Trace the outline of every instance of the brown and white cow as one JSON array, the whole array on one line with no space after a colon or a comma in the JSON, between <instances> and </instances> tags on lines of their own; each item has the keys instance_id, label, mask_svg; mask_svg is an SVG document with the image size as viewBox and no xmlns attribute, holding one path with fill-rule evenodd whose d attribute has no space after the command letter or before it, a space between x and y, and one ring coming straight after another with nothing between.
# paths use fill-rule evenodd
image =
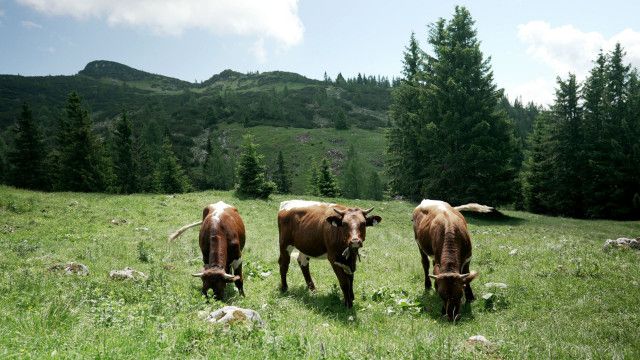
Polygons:
<instances>
[{"instance_id":1,"label":"brown and white cow","mask_svg":"<svg viewBox=\"0 0 640 360\"><path fill-rule=\"evenodd\" d=\"M278 215L279 240L280 254L279 260L281 280L281 291L287 291L288 287L286 277L290 261L291 252L296 248L299 253L297 259L308 287L311 291L316 289L309 270L309 258L326 258L330 263L337 277L344 296L344 302L347 308L352 308L354 299L353 286L354 273L359 250L363 245L366 235L366 227L375 225L381 221L381 216L368 216L373 209L363 210L359 208L349 208L342 205L300 200L282 201Z\"/></svg>"},{"instance_id":2,"label":"brown and white cow","mask_svg":"<svg viewBox=\"0 0 640 360\"><path fill-rule=\"evenodd\" d=\"M169 237L172 241L188 229L202 224L199 236L199 243L202 254L204 266L203 271L192 275L202 279L203 284L202 292L206 297L208 289L213 289L214 297L219 300L223 299L226 283L234 282L240 293L244 297L241 254L245 244L245 228L242 220L236 208L220 201L204 208L202 221L184 226ZM233 268L233 275L230 274Z\"/></svg>"},{"instance_id":3,"label":"brown and white cow","mask_svg":"<svg viewBox=\"0 0 640 360\"><path fill-rule=\"evenodd\" d=\"M468 302L475 300L469 283L479 275L476 271L470 272L469 267L472 254L472 247L470 237L465 219L458 209L443 201L433 200L424 200L415 209L413 213L413 224L415 239L420 251L425 277L425 290L429 290L431 286L430 278L434 279L436 289L443 302L442 313L447 315L450 320L456 319L460 311L461 301L463 294ZM433 258L433 275L429 275L429 257ZM463 205L459 209L473 211L473 206Z\"/></svg>"}]
</instances>

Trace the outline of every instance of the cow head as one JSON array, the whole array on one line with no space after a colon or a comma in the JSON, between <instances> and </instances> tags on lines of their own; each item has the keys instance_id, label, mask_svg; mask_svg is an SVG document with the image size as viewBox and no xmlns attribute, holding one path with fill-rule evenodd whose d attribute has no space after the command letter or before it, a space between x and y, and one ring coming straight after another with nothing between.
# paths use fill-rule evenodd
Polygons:
<instances>
[{"instance_id":1,"label":"cow head","mask_svg":"<svg viewBox=\"0 0 640 360\"><path fill-rule=\"evenodd\" d=\"M214 293L214 298L218 300L223 300L226 286L227 282L228 283L240 280L241 277L228 274L223 270L225 269L214 267L216 268L208 268L199 273L192 274L192 276L201 278L203 283L202 292L206 297L209 289L212 289Z\"/></svg>"},{"instance_id":2,"label":"cow head","mask_svg":"<svg viewBox=\"0 0 640 360\"><path fill-rule=\"evenodd\" d=\"M443 273L436 275L428 275L434 280L437 291L443 302L442 315L446 314L449 320L451 321L458 318L460 312L461 302L465 287L474 279L478 276L477 272L473 271L465 274L460 274L456 272L447 273Z\"/></svg>"},{"instance_id":3,"label":"cow head","mask_svg":"<svg viewBox=\"0 0 640 360\"><path fill-rule=\"evenodd\" d=\"M375 225L381 222L381 217L376 215L372 216L367 216L374 209L372 208L365 210L357 208L350 208L346 210L339 210L334 208L336 215L329 216L326 220L334 227L342 228L343 239L350 249L357 249L363 246L366 234L366 227Z\"/></svg>"}]
</instances>

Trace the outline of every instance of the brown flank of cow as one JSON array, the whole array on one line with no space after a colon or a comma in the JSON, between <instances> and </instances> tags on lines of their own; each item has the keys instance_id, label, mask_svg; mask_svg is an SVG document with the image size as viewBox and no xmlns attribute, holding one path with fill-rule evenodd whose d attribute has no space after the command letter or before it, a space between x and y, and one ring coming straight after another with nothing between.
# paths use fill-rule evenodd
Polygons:
<instances>
[{"instance_id":1,"label":"brown flank of cow","mask_svg":"<svg viewBox=\"0 0 640 360\"><path fill-rule=\"evenodd\" d=\"M219 300L223 299L227 283L234 282L240 294L244 296L241 255L245 244L245 228L242 220L236 208L221 201L215 204L211 204L204 208L202 221L186 225L169 237L170 241L176 238L189 228L202 224L199 236L199 243L205 268L200 272L192 275L202 279L202 292L206 297L209 289L213 289L214 297ZM230 274L233 269L233 275Z\"/></svg>"},{"instance_id":2,"label":"brown flank of cow","mask_svg":"<svg viewBox=\"0 0 640 360\"><path fill-rule=\"evenodd\" d=\"M432 277L435 281L435 287L443 302L442 315L446 314L449 320L455 320L459 315L463 293L467 302L474 301L474 296L469 283L478 276L477 272L469 272L469 268L472 251L472 247L466 221L461 213L446 202L434 200L424 200L413 212L413 225L415 238L422 258L422 263L425 275L425 290L430 290ZM429 275L429 257L433 258L433 275Z\"/></svg>"},{"instance_id":3,"label":"brown flank of cow","mask_svg":"<svg viewBox=\"0 0 640 360\"><path fill-rule=\"evenodd\" d=\"M281 280L281 291L287 291L288 287L286 277L289 266L291 252L295 247L299 252L298 261L309 290L315 290L315 285L311 277L309 269L309 257L317 258L326 256L337 277L344 296L344 303L347 308L352 308L354 299L353 286L354 273L359 250L363 245L366 235L366 227L375 225L381 221L381 216L368 216L373 209L364 210L359 208L349 208L342 205L296 200L281 202L278 219L280 256L279 260Z\"/></svg>"}]
</instances>

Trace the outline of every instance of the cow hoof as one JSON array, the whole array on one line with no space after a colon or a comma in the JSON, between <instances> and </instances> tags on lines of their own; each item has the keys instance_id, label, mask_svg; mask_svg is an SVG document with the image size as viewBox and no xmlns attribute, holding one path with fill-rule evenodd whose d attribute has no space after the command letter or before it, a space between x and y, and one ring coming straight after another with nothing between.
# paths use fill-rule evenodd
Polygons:
<instances>
[{"instance_id":1,"label":"cow hoof","mask_svg":"<svg viewBox=\"0 0 640 360\"><path fill-rule=\"evenodd\" d=\"M309 285L308 283L308 287L309 291L314 292L316 291L316 288L314 284L312 283L310 283Z\"/></svg>"},{"instance_id":2,"label":"cow hoof","mask_svg":"<svg viewBox=\"0 0 640 360\"><path fill-rule=\"evenodd\" d=\"M281 286L280 289L281 293L282 291L283 293L288 291L288 286Z\"/></svg>"}]
</instances>

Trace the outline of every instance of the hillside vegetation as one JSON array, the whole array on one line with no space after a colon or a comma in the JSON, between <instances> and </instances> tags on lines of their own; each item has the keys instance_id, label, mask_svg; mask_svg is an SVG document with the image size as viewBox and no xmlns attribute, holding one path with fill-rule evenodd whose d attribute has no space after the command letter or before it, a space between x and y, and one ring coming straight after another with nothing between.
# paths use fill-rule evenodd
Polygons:
<instances>
[{"instance_id":1,"label":"hillside vegetation","mask_svg":"<svg viewBox=\"0 0 640 360\"><path fill-rule=\"evenodd\" d=\"M276 213L280 202L291 197L274 196L268 201L237 200L228 192L204 192L175 195L118 195L32 192L2 186L0 190L0 314L0 358L128 358L338 358L342 359L383 358L638 358L640 345L635 329L640 327L637 300L640 296L640 252L621 249L602 252L604 239L638 235L640 222L570 220L506 211L506 219L468 219L474 246L471 268L481 275L472 285L478 299L463 311L462 319L454 324L440 318L440 300L434 292L423 293L423 273L411 228L410 215L415 204L398 201L354 201L342 199L322 199L364 207L376 206L375 213L384 219L378 226L369 229L355 280L355 301L353 310L344 309L337 281L326 260L312 261L311 271L318 289L315 294L308 293L297 265L292 261L289 273L289 293L279 293ZM200 294L200 281L189 275L202 267L194 229L173 243L167 243L167 234L181 226L199 219L204 205L220 200L236 205L247 226L247 243L244 253L246 298L239 297L231 288L226 303L257 310L267 323L263 329L248 330L238 325L227 331L199 319L198 312L222 308L223 302L207 302ZM149 274L148 281L110 281L108 271L129 266ZM71 261L81 262L90 268L89 276L68 276L49 270L50 266ZM472 335L483 335L492 343L488 347L465 343ZM505 289L486 287L486 283L505 283Z\"/></svg>"}]
</instances>

